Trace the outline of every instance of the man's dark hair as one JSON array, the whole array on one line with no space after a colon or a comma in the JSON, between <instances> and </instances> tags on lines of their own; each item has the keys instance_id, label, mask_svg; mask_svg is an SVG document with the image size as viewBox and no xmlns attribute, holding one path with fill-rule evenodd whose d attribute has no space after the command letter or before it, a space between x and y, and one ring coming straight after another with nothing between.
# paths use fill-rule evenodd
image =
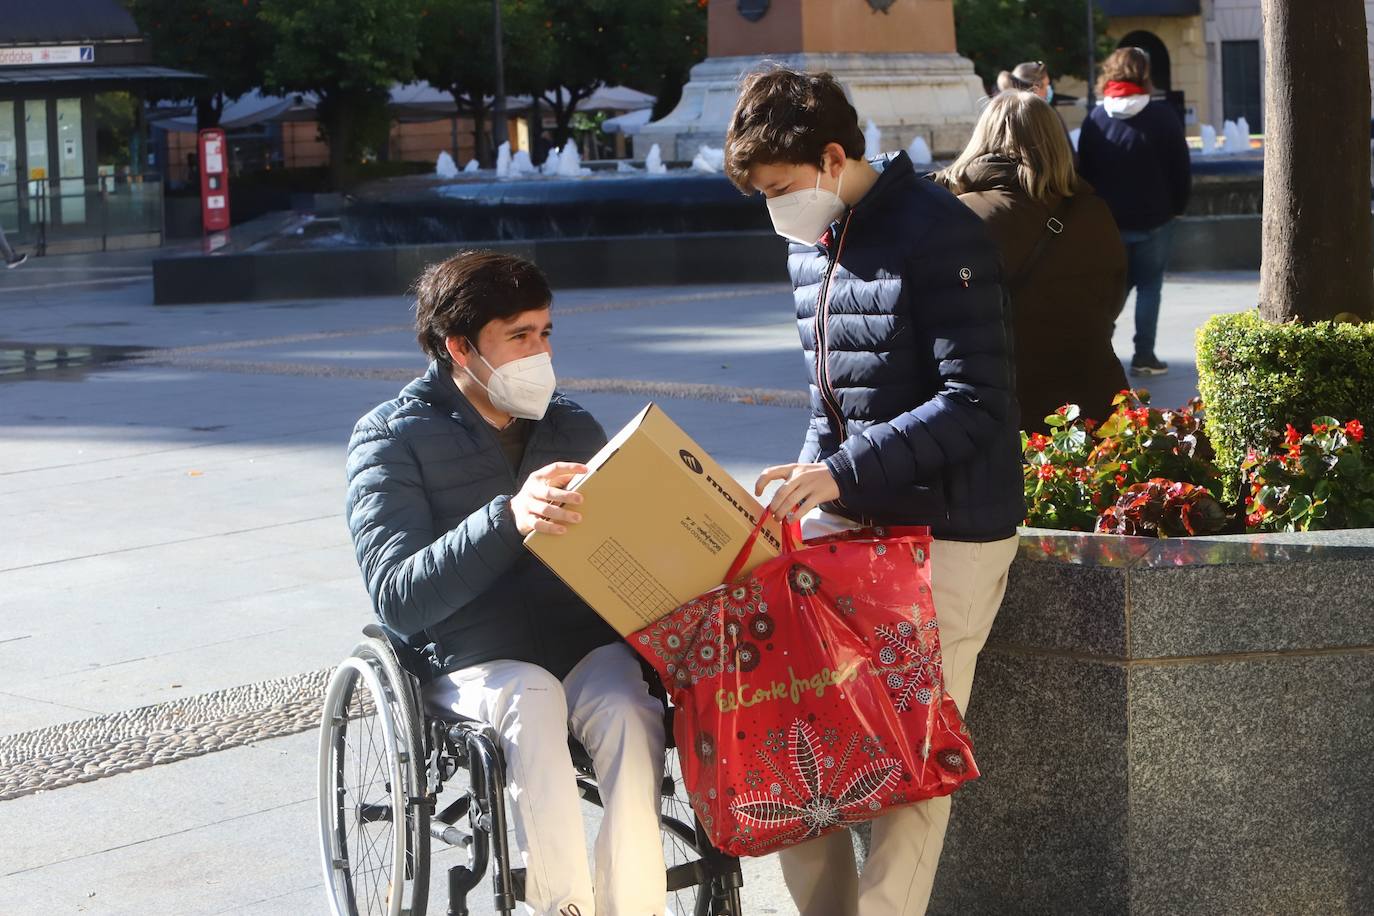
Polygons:
<instances>
[{"instance_id":1,"label":"man's dark hair","mask_svg":"<svg viewBox=\"0 0 1374 916\"><path fill-rule=\"evenodd\" d=\"M417 339L422 350L430 357L444 363L451 362L445 343L448 336L464 337L474 342L484 326L495 319L510 319L524 312L550 308L553 296L545 276L534 264L522 258L488 251L465 251L427 268L415 282Z\"/></svg>"},{"instance_id":2,"label":"man's dark hair","mask_svg":"<svg viewBox=\"0 0 1374 916\"><path fill-rule=\"evenodd\" d=\"M748 182L749 171L754 165L781 163L821 166L824 148L830 143L840 143L849 159L860 159L865 153L865 138L859 127L857 114L838 80L830 73L809 74L781 66L746 76L726 137L725 169L730 180L746 194L754 193Z\"/></svg>"}]
</instances>

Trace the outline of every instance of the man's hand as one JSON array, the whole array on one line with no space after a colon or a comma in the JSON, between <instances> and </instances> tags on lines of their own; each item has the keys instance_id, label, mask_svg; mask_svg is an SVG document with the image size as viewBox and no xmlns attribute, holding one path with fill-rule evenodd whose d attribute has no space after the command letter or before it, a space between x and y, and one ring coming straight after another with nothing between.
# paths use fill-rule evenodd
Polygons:
<instances>
[{"instance_id":1,"label":"man's hand","mask_svg":"<svg viewBox=\"0 0 1374 916\"><path fill-rule=\"evenodd\" d=\"M559 462L532 472L521 489L511 500L510 504L519 532L522 536L535 532L558 535L566 534L567 525L580 523L582 516L570 508L582 504L584 498L581 494L563 489L575 476L587 473L588 468L581 464Z\"/></svg>"},{"instance_id":2,"label":"man's hand","mask_svg":"<svg viewBox=\"0 0 1374 916\"><path fill-rule=\"evenodd\" d=\"M755 488L755 496L761 496L769 483L775 480L787 481L775 494L768 510L779 522L784 522L785 518L800 514L824 503L838 499L840 494L839 488L828 466L822 463L810 464L791 464L767 468L758 478Z\"/></svg>"}]
</instances>

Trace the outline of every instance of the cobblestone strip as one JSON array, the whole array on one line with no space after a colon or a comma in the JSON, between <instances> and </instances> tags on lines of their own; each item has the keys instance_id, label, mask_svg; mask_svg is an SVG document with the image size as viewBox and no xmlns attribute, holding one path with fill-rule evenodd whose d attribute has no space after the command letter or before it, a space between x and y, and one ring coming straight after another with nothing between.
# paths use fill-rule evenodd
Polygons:
<instances>
[{"instance_id":1,"label":"cobblestone strip","mask_svg":"<svg viewBox=\"0 0 1374 916\"><path fill-rule=\"evenodd\" d=\"M317 728L325 690L332 669L324 669L58 725L0 738L0 801L89 781Z\"/></svg>"}]
</instances>

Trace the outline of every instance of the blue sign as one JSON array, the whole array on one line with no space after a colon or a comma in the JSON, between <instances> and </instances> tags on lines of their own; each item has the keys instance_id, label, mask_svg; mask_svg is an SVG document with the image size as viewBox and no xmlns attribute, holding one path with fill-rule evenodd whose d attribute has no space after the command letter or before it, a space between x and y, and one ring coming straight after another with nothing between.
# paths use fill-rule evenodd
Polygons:
<instances>
[{"instance_id":1,"label":"blue sign","mask_svg":"<svg viewBox=\"0 0 1374 916\"><path fill-rule=\"evenodd\" d=\"M82 46L80 49L80 62L94 62L94 46Z\"/></svg>"}]
</instances>

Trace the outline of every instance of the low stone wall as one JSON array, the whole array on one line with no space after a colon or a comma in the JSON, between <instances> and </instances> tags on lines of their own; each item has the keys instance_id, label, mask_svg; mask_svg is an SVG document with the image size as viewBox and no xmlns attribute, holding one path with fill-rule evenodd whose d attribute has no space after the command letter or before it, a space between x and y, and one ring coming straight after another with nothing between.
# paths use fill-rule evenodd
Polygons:
<instances>
[{"instance_id":1,"label":"low stone wall","mask_svg":"<svg viewBox=\"0 0 1374 916\"><path fill-rule=\"evenodd\" d=\"M506 241L482 241L433 244L264 251L162 258L153 263L155 304L183 304L403 294L424 266L466 248L498 249L533 259L548 275L555 288L786 282L785 243L770 231L733 232ZM1258 270L1260 259L1260 219L1257 215L1179 219L1174 238L1171 271Z\"/></svg>"},{"instance_id":2,"label":"low stone wall","mask_svg":"<svg viewBox=\"0 0 1374 916\"><path fill-rule=\"evenodd\" d=\"M643 236L484 242L263 252L166 258L153 262L155 305L253 301L289 298L330 298L404 294L425 266L469 247L501 251L532 259L546 273L554 289L631 286L667 286L729 283L786 282L786 242L771 233L704 233L678 236Z\"/></svg>"},{"instance_id":3,"label":"low stone wall","mask_svg":"<svg viewBox=\"0 0 1374 916\"><path fill-rule=\"evenodd\" d=\"M1374 530L1319 536L1266 536L1166 541L1034 531L1026 533L1002 609L980 663L968 715L983 776L958 793L930 911L934 916L988 914L1198 914L1350 916L1374 913L1374 569Z\"/></svg>"}]
</instances>

